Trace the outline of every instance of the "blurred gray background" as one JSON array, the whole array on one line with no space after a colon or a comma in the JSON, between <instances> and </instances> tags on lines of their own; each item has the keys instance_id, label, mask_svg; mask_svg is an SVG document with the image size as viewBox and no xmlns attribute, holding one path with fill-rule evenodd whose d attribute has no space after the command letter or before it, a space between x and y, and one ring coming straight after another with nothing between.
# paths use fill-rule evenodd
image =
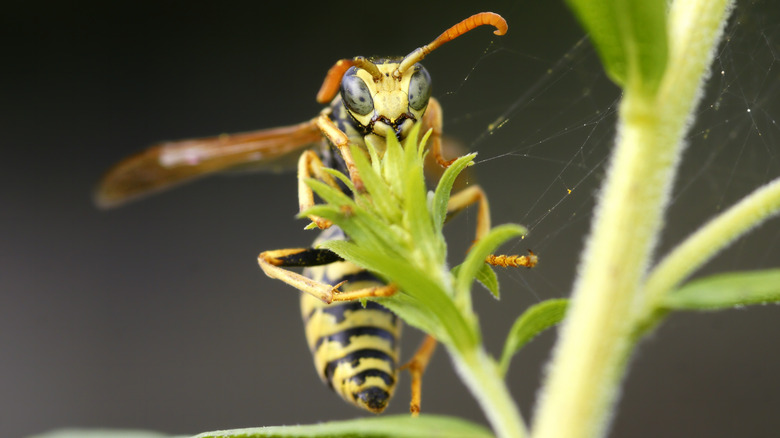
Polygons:
<instances>
[{"instance_id":1,"label":"blurred gray background","mask_svg":"<svg viewBox=\"0 0 780 438\"><path fill-rule=\"evenodd\" d=\"M296 291L263 275L255 261L261 250L308 245L316 233L302 231L305 222L293 219L297 205L294 173L216 176L115 210L100 211L91 204L91 190L111 164L153 142L293 124L313 117L321 109L313 99L327 69L340 57L405 54L476 11L500 12L510 24L508 35L498 38L483 28L441 48L425 60L444 110L445 131L480 153L472 178L489 193L495 223L518 222L531 226L531 236L506 248L507 253L535 249L542 261L536 270L504 272L501 302L475 289L488 347L498 354L508 328L523 309L543 299L567 296L613 134L614 104L620 92L606 80L586 42L576 47L583 34L560 0L462 2L228 2L6 2L0 19L2 53L0 118L0 436L14 438L67 426L153 429L174 434L230 428L317 422L365 415L340 400L318 381L303 339ZM780 427L780 307L765 306L712 314L674 315L640 347L630 369L612 437L775 436ZM730 42L722 50L684 162L659 253L663 253L702 222L759 185L780 175L778 60L780 45L778 12L772 2L743 1L729 31ZM454 374L444 351L439 350L424 381L423 412L458 415L484 423L480 410ZM703 272L778 266L780 233L775 219L711 263ZM555 332L550 331L529 345L514 361L508 382L525 416L529 418ZM474 220L470 212L452 223L452 253L456 261L470 242ZM388 412L405 413L409 397L406 375ZM422 336L406 329L405 358ZM504 113L507 122L493 132L487 127Z\"/></svg>"}]
</instances>

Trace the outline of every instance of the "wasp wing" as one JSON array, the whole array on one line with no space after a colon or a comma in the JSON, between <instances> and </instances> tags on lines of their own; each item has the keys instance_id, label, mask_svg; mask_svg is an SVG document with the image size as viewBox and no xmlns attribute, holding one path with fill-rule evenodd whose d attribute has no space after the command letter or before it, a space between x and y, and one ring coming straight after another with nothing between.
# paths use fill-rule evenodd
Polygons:
<instances>
[{"instance_id":1,"label":"wasp wing","mask_svg":"<svg viewBox=\"0 0 780 438\"><path fill-rule=\"evenodd\" d=\"M160 143L123 160L108 171L99 184L95 194L95 203L102 208L113 207L134 199L210 174L229 169L243 168L270 167L296 151L309 147L323 138L314 119L300 124L282 127L235 134L226 134L218 136Z\"/></svg>"}]
</instances>

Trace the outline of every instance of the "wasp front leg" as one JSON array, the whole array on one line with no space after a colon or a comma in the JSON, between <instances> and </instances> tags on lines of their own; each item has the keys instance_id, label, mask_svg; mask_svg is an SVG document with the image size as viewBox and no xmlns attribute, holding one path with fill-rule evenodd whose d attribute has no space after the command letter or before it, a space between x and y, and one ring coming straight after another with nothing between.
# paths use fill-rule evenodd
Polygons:
<instances>
[{"instance_id":1,"label":"wasp front leg","mask_svg":"<svg viewBox=\"0 0 780 438\"><path fill-rule=\"evenodd\" d=\"M349 138L347 134L340 129L336 125L327 113L323 112L317 119L317 125L328 140L337 148L347 167L350 179L358 192L364 192L365 188L354 161L349 145Z\"/></svg>"},{"instance_id":2,"label":"wasp front leg","mask_svg":"<svg viewBox=\"0 0 780 438\"><path fill-rule=\"evenodd\" d=\"M450 166L455 160L455 159L448 160L443 157L442 150L442 142L441 138L442 134L443 123L441 106L436 99L431 98L429 102L425 113L423 117L424 126L432 130L429 140L431 143L431 150L433 157L439 165L445 168Z\"/></svg>"},{"instance_id":3,"label":"wasp front leg","mask_svg":"<svg viewBox=\"0 0 780 438\"><path fill-rule=\"evenodd\" d=\"M393 295L398 289L393 285L387 285L361 288L344 292L340 292L339 288L344 282L334 285L311 279L305 276L289 270L285 267L313 267L344 261L338 255L326 249L308 248L294 248L269 251L265 251L258 256L258 263L267 276L283 281L301 291L311 295L326 303L341 301L350 301L373 297L385 297Z\"/></svg>"},{"instance_id":4,"label":"wasp front leg","mask_svg":"<svg viewBox=\"0 0 780 438\"><path fill-rule=\"evenodd\" d=\"M303 212L315 205L313 190L307 185L305 181L310 178L314 178L324 182L330 186L339 189L338 185L331 175L324 171L325 166L315 152L308 150L301 155L298 164L298 195L300 212ZM310 215L309 219L321 229L329 228L333 222L318 216Z\"/></svg>"}]
</instances>

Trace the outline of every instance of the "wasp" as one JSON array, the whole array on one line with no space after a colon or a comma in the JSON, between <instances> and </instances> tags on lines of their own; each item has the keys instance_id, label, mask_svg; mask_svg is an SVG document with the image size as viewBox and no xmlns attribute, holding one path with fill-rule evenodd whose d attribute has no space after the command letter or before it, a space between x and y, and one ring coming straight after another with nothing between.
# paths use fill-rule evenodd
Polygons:
<instances>
[{"instance_id":1,"label":"wasp","mask_svg":"<svg viewBox=\"0 0 780 438\"><path fill-rule=\"evenodd\" d=\"M403 57L341 59L330 68L317 95L318 102L326 106L317 117L296 125L236 134L161 143L120 162L105 175L98 187L95 200L99 206L110 207L212 173L247 164L267 163L298 152L298 194L300 209L304 211L315 204L313 192L304 182L307 178L315 178L347 192L347 188L335 181L324 169L334 168L349 176L356 191L364 189L348 145L363 145L370 136L380 147L389 135L405 140L415 123L422 123L421 133L431 129L430 141L432 156L443 167L450 163L442 154L442 110L432 93L430 74L419 62L438 47L479 26L488 25L495 27L494 34L503 35L507 30L507 22L496 13L484 12L469 17L448 29L430 43L420 47ZM311 247L265 251L258 256L259 265L269 277L279 279L301 291L301 309L307 339L319 377L346 401L375 413L382 413L391 398L398 378L401 323L393 313L375 302L362 298L388 296L396 292L392 285L387 285L374 275L316 246ZM491 226L486 196L479 186L474 185L453 195L448 206L448 213L454 214L472 204L478 204L476 239L485 235ZM420 377L437 343L428 337L406 367L412 374L412 413L419 411ZM323 231L319 239L345 239L344 232L323 218L310 216L311 221ZM288 268L304 267L300 275Z\"/></svg>"}]
</instances>

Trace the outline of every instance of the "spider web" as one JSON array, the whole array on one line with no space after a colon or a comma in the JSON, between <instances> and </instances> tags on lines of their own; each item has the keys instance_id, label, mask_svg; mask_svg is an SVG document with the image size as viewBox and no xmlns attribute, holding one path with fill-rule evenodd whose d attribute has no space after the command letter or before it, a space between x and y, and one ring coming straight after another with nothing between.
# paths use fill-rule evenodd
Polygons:
<instances>
[{"instance_id":1,"label":"spider web","mask_svg":"<svg viewBox=\"0 0 780 438\"><path fill-rule=\"evenodd\" d=\"M596 199L613 146L620 92L605 76L587 37L573 37L555 58L537 54L527 45L496 38L462 79L439 99L449 112L461 99L479 103L445 118L446 132L464 132L468 149L479 153L474 178L489 194L494 224L512 222L528 226L529 236L504 246L501 252L524 253L528 247L538 254L541 262L534 270L505 270L501 272L502 296L499 308L490 300L476 304L484 322L486 313L511 322L527 306L546 299L569 296ZM704 223L762 185L780 176L780 15L770 2L745 1L738 3L726 29L688 135L655 259L665 254ZM642 356L631 369L613 432L616 436L630 436L640 429L649 436L720 436L746 433L730 424L745 424L758 435L777 426L773 415L760 407L777 399L760 379L762 367L749 358L760 357L769 370L780 358L763 354L764 343L776 342L768 330L776 330L776 307L762 320L760 310L721 313L710 317L676 316L660 331L659 339L640 350ZM780 230L776 219L747 234L698 271L695 276L738 270L776 268L780 260ZM512 370L525 376L509 376L524 412L531 413L543 363L547 360L554 335L520 355ZM705 404L701 400L708 390L689 389L690 382L700 380L705 389L721 378L740 388L731 393L719 393ZM489 324L483 324L488 347L496 350L508 329L491 316ZM758 380L728 372L728 367L741 353ZM730 343L723 340L720 324L737 334ZM711 412L728 411L730 420L714 421ZM656 403L669 408L648 415L646 407ZM763 401L755 405L741 396L750 391ZM496 92L486 91L497 82L510 85ZM745 414L742 420L735 419L740 408Z\"/></svg>"},{"instance_id":2,"label":"spider web","mask_svg":"<svg viewBox=\"0 0 780 438\"><path fill-rule=\"evenodd\" d=\"M511 278L540 299L568 295L572 277L560 271L572 271L588 227L594 203L614 141L619 90L604 76L597 56L586 38L577 39L558 59L541 58L495 40L456 88L440 98L445 106L482 82L497 81L494 64L522 65L523 70L537 72L537 76L521 90L494 96L492 104L454 116L446 121L448 127L474 126L467 148L478 152L476 178L489 194L495 223L516 222L528 227L529 238L504 250L522 253L529 247L539 254L542 262L535 272L508 273ZM778 19L757 9L755 2L738 6L725 33L687 140L688 144L677 177L658 254L665 253L712 216L734 204L752 190L780 175L780 128L777 123L780 98L778 56ZM706 266L705 272L777 266L780 233L771 221ZM549 272L544 266L555 265Z\"/></svg>"},{"instance_id":3,"label":"spider web","mask_svg":"<svg viewBox=\"0 0 780 438\"><path fill-rule=\"evenodd\" d=\"M599 60L562 3L503 0L474 4L418 2L411 8L370 8L314 1L301 13L300 5L266 2L252 8L195 3L129 7L102 2L87 13L66 3L5 14L9 59L5 133L7 158L3 266L3 369L6 374L0 436L19 436L71 424L191 431L254 425L310 423L359 415L317 380L303 337L294 290L264 277L254 261L258 251L308 245L315 236L291 218L297 210L294 175L259 175L203 181L114 212L97 213L87 200L96 179L112 162L153 141L243 131L301 122L321 110L312 98L326 70L338 57L404 54L477 9L499 11L511 25L508 34L495 38L485 28L458 39L424 60L445 113L445 133L479 154L468 183L481 185L490 198L493 223L521 223L530 229L528 238L507 243L501 252L522 254L530 247L541 260L534 270L501 270L501 301L475 290L475 303L489 352L497 354L514 319L528 306L545 299L568 296L613 141L619 90L603 74ZM615 424L615 436L772 436L779 426L776 413L780 391L776 306L695 317L673 316L642 349L631 370ZM773 1L742 1L735 9L690 133L658 252L661 256L708 219L780 173L779 9ZM445 353L439 351L425 376L423 411L484 421L484 415L457 377ZM779 265L780 233L776 219L741 239L697 274ZM528 417L555 334L552 330L527 346L514 360L508 376L510 389ZM450 239L452 258L461 259L474 233L474 212L469 209L447 226ZM389 413L405 414L409 397L408 375L403 375ZM416 348L421 334L406 330L403 360Z\"/></svg>"}]
</instances>

